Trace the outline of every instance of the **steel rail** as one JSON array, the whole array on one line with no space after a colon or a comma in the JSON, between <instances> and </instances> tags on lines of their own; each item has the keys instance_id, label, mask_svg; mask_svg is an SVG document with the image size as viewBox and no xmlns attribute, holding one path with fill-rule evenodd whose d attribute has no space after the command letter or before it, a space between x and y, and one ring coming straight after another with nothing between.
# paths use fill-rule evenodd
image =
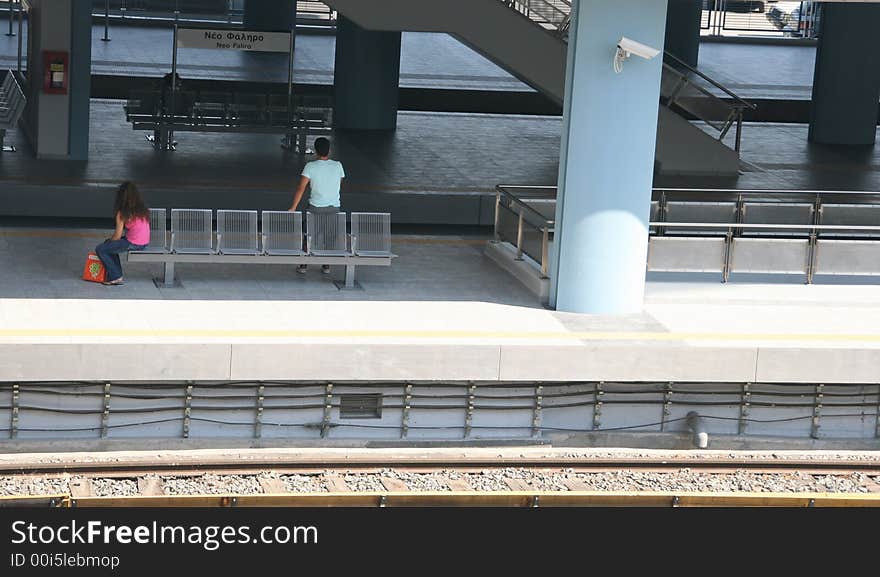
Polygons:
<instances>
[{"instance_id":1,"label":"steel rail","mask_svg":"<svg viewBox=\"0 0 880 577\"><path fill-rule=\"evenodd\" d=\"M151 458L140 460L127 460L120 458L112 462L93 463L58 460L54 462L0 462L0 473L11 476L59 474L75 474L87 476L111 475L115 477L132 477L148 473L187 476L213 472L227 474L253 474L266 471L319 471L323 472L365 470L448 471L516 468L548 470L562 469L586 472L626 470L655 471L667 471L680 469L721 471L796 472L827 474L830 470L841 473L862 472L880 475L880 458L868 460L829 459L820 461L811 459L769 459L667 458L585 459L581 457L488 457L452 459L448 456L430 458L394 457L385 455L376 457L364 456L322 458L318 456L307 458L300 456L269 459L250 459L244 464L239 456L204 459L184 460L177 458Z\"/></svg>"},{"instance_id":2,"label":"steel rail","mask_svg":"<svg viewBox=\"0 0 880 577\"><path fill-rule=\"evenodd\" d=\"M687 507L880 507L880 494L776 493L643 492L535 491L450 492L292 493L288 494L240 495L231 494L217 495L95 497L75 498L67 494L23 497L0 497L0 507L37 506L69 508L76 507L373 507L445 506L450 507L492 506L497 507L578 507L603 506Z\"/></svg>"}]
</instances>

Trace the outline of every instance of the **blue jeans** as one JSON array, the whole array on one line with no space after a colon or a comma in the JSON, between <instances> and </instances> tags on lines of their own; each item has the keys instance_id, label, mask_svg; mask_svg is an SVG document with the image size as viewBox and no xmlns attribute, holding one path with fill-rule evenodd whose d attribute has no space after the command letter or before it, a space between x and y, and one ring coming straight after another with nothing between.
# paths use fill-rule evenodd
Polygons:
<instances>
[{"instance_id":1,"label":"blue jeans","mask_svg":"<svg viewBox=\"0 0 880 577\"><path fill-rule=\"evenodd\" d=\"M131 243L124 235L121 239L114 241L108 239L96 247L95 252L104 265L106 272L105 281L114 281L122 277L122 268L119 253L131 251L142 250L148 245L136 245Z\"/></svg>"}]
</instances>

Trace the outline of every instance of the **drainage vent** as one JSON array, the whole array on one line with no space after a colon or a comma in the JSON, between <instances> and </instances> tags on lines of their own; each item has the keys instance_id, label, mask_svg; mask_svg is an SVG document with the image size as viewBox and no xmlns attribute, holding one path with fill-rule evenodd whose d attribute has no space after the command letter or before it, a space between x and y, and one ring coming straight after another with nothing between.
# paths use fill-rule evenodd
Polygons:
<instances>
[{"instance_id":1,"label":"drainage vent","mask_svg":"<svg viewBox=\"0 0 880 577\"><path fill-rule=\"evenodd\" d=\"M344 394L340 396L340 418L347 418L351 419L360 418L381 418L382 398L382 394Z\"/></svg>"}]
</instances>

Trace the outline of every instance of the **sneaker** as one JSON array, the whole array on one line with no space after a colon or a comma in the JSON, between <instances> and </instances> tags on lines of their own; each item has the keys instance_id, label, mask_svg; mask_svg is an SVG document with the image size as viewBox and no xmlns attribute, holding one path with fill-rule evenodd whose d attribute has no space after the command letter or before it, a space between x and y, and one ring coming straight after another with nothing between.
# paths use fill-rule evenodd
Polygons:
<instances>
[{"instance_id":1,"label":"sneaker","mask_svg":"<svg viewBox=\"0 0 880 577\"><path fill-rule=\"evenodd\" d=\"M297 268L297 272L301 274L305 274L307 271L307 265L299 265Z\"/></svg>"},{"instance_id":2,"label":"sneaker","mask_svg":"<svg viewBox=\"0 0 880 577\"><path fill-rule=\"evenodd\" d=\"M124 281L122 277L119 278L112 281L103 281L102 284L106 286L115 286L124 285Z\"/></svg>"},{"instance_id":3,"label":"sneaker","mask_svg":"<svg viewBox=\"0 0 880 577\"><path fill-rule=\"evenodd\" d=\"M331 271L331 269L329 265L322 265L322 273L325 274L329 274Z\"/></svg>"}]
</instances>

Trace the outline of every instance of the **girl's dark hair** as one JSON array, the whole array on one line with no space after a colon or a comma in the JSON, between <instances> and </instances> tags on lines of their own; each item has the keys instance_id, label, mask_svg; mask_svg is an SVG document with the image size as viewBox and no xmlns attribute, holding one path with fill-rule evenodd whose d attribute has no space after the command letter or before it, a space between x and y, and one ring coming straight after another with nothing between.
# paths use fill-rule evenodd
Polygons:
<instances>
[{"instance_id":1,"label":"girl's dark hair","mask_svg":"<svg viewBox=\"0 0 880 577\"><path fill-rule=\"evenodd\" d=\"M137 188L132 182L126 181L121 184L117 190L114 209L114 214L120 213L124 221L137 217L149 218L150 215L149 210L143 201Z\"/></svg>"}]
</instances>

